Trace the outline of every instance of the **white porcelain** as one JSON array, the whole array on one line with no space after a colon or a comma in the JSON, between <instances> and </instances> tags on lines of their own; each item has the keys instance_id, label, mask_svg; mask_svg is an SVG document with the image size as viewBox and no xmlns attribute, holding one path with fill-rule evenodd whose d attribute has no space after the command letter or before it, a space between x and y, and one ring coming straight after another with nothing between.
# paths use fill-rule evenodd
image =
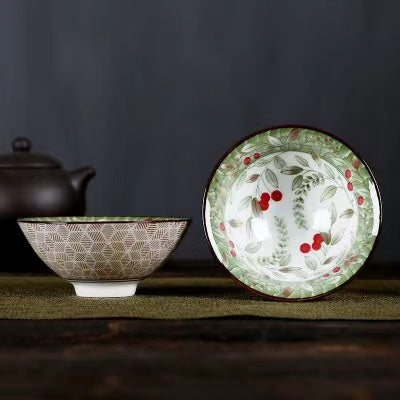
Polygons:
<instances>
[{"instance_id":1,"label":"white porcelain","mask_svg":"<svg viewBox=\"0 0 400 400\"><path fill-rule=\"evenodd\" d=\"M80 297L124 297L133 296L135 293L138 285L138 281L116 282L81 282L71 281L70 283L73 285L76 295Z\"/></svg>"},{"instance_id":2,"label":"white porcelain","mask_svg":"<svg viewBox=\"0 0 400 400\"><path fill-rule=\"evenodd\" d=\"M326 294L336 289L353 277L365 262L373 248L381 224L381 205L377 184L369 169L356 153L339 139L323 131L295 126L290 126L262 131L248 137L224 155L216 167L205 193L203 208L205 231L211 247L217 257L239 283L255 292L275 299L294 300L308 299Z\"/></svg>"}]
</instances>

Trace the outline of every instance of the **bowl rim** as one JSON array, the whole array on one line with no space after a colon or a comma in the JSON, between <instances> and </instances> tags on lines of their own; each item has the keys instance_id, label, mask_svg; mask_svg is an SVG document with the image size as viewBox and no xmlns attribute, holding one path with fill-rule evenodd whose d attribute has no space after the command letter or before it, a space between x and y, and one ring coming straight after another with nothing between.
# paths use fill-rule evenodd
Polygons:
<instances>
[{"instance_id":1,"label":"bowl rim","mask_svg":"<svg viewBox=\"0 0 400 400\"><path fill-rule=\"evenodd\" d=\"M180 222L185 222L190 223L192 218L180 217L171 217L149 216L52 216L50 217L25 217L17 219L18 223L30 223L53 224L98 224L119 223L117 224L129 223L133 224L140 223L157 223Z\"/></svg>"},{"instance_id":2,"label":"bowl rim","mask_svg":"<svg viewBox=\"0 0 400 400\"><path fill-rule=\"evenodd\" d=\"M249 292L260 296L267 299L282 302L294 303L319 299L327 296L341 289L355 278L370 260L374 254L380 241L383 227L383 205L381 193L376 179L369 165L356 149L344 139L338 135L321 128L310 125L302 124L290 123L288 124L279 124L257 130L236 141L226 150L220 156L208 176L203 193L202 206L202 219L203 229L206 239L207 244L216 263L227 272L232 281ZM377 235L370 251L364 262L360 267L349 279L330 291L313 296L301 298L287 298L274 296L264 293L246 285L233 275L224 264L218 258L210 239L206 224L206 204L210 187L216 172L226 157L236 148L246 141L257 135L270 131L284 128L295 128L311 130L321 133L338 141L344 145L363 163L369 174L376 190L379 204L379 223Z\"/></svg>"}]
</instances>

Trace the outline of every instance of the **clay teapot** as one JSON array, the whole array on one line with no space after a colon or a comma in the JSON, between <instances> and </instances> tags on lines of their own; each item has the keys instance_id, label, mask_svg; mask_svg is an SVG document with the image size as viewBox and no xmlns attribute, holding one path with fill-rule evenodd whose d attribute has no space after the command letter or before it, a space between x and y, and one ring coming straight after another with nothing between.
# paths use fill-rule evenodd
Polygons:
<instances>
[{"instance_id":1,"label":"clay teapot","mask_svg":"<svg viewBox=\"0 0 400 400\"><path fill-rule=\"evenodd\" d=\"M83 215L85 211L85 191L88 183L95 174L95 170L90 167L85 167L69 172L64 169L59 161L51 156L39 153L31 152L31 143L27 138L19 137L12 142L13 152L0 155L0 233L2 249L2 260L0 271L25 272L43 272L47 269L30 247L26 241L16 222L18 217L41 216L62 216Z\"/></svg>"},{"instance_id":2,"label":"clay teapot","mask_svg":"<svg viewBox=\"0 0 400 400\"><path fill-rule=\"evenodd\" d=\"M26 138L18 137L13 142L13 153L0 155L0 218L14 218L30 216L47 216L82 215L85 211L85 190L89 181L95 174L95 170L89 166L69 172L63 169L61 163L51 156L43 154L31 152L31 142Z\"/></svg>"}]
</instances>

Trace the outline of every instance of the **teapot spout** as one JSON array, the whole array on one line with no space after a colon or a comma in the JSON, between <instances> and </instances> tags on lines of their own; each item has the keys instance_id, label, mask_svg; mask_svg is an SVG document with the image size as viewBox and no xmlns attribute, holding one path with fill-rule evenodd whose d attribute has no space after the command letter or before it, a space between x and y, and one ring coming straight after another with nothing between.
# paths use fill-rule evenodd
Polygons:
<instances>
[{"instance_id":1,"label":"teapot spout","mask_svg":"<svg viewBox=\"0 0 400 400\"><path fill-rule=\"evenodd\" d=\"M86 189L87 185L91 178L95 176L96 172L94 168L90 167L83 167L69 172L71 183L76 192L83 195Z\"/></svg>"}]
</instances>

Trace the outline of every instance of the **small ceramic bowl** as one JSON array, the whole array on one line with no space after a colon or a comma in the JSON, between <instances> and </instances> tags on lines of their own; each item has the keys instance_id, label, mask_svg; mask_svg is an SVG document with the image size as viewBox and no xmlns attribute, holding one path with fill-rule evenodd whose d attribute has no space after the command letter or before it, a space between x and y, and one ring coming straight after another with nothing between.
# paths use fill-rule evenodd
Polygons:
<instances>
[{"instance_id":1,"label":"small ceramic bowl","mask_svg":"<svg viewBox=\"0 0 400 400\"><path fill-rule=\"evenodd\" d=\"M205 230L212 251L237 282L251 291L275 300L294 301L310 300L333 292L352 279L366 262L374 247L379 234L382 217L382 207L377 183L370 170L358 153L337 137L323 130L301 126L282 126L262 130L247 137L225 153L218 162L206 188L203 205L203 218Z\"/></svg>"},{"instance_id":2,"label":"small ceramic bowl","mask_svg":"<svg viewBox=\"0 0 400 400\"><path fill-rule=\"evenodd\" d=\"M28 241L34 250L46 265L61 277L69 281L74 287L76 294L83 297L121 297L134 295L139 281L144 279L159 268L179 243L190 221L184 218L144 217L45 217L43 218L23 218L18 221L19 225Z\"/></svg>"}]
</instances>

